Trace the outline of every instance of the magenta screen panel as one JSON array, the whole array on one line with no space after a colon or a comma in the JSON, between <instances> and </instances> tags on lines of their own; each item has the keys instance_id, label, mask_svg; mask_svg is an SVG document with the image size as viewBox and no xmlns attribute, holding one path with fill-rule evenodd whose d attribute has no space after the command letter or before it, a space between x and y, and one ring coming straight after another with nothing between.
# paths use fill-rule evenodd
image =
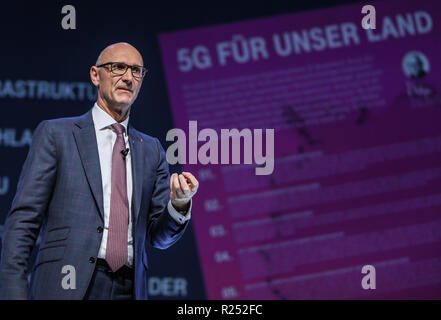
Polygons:
<instances>
[{"instance_id":1,"label":"magenta screen panel","mask_svg":"<svg viewBox=\"0 0 441 320\"><path fill-rule=\"evenodd\" d=\"M326 299L441 298L441 108L439 92L441 88L441 1L382 1L373 3L376 10L375 29L365 30L362 26L362 4L264 18L163 34L159 38L175 126L184 130L190 140L189 121L197 121L197 132L208 127L221 134L221 129L274 129L274 171L267 175L256 175L254 164L214 164L190 163L191 151L187 140L187 158L183 169L194 173L200 181L200 189L195 197L192 217L208 299ZM363 278L368 275L371 289L363 289ZM361 273L364 265L374 266L369 272Z\"/></svg>"}]
</instances>

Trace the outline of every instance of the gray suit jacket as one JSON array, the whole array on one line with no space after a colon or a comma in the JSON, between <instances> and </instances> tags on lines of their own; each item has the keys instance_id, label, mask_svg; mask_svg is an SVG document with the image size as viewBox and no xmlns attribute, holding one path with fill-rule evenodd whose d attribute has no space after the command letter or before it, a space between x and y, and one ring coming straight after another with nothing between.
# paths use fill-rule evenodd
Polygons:
<instances>
[{"instance_id":1,"label":"gray suit jacket","mask_svg":"<svg viewBox=\"0 0 441 320\"><path fill-rule=\"evenodd\" d=\"M4 225L3 246L0 264L0 299L83 299L92 276L102 237L101 231L104 226L102 184L98 150L91 110L85 114L78 117L47 120L40 123L34 132L32 144L20 175L16 194ZM157 139L139 132L129 125L128 129L133 175L132 217L133 221L135 284L135 299L147 299L147 274L148 264L146 250L148 243L157 248L164 249L176 242L182 235L188 224L180 225L173 220L168 212L167 205L169 198L169 172L164 150ZM62 268L66 265L74 266L76 273L76 289L62 289ZM42 240L32 272L31 283L28 284L26 276L28 261L41 228Z\"/></svg>"}]
</instances>

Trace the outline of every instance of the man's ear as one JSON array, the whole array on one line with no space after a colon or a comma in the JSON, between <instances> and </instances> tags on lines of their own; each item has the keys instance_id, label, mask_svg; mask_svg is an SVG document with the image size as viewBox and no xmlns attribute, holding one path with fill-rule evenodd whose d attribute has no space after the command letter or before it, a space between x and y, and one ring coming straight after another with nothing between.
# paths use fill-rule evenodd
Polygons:
<instances>
[{"instance_id":1,"label":"man's ear","mask_svg":"<svg viewBox=\"0 0 441 320\"><path fill-rule=\"evenodd\" d=\"M90 77L93 84L97 87L98 87L100 81L99 80L98 68L96 66L92 66L90 69Z\"/></svg>"}]
</instances>

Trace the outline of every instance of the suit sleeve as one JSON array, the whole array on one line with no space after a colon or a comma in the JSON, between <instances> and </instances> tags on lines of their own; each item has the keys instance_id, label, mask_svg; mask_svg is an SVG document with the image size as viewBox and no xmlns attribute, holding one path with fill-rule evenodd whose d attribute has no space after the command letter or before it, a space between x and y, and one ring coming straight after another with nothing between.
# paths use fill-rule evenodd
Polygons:
<instances>
[{"instance_id":1,"label":"suit sleeve","mask_svg":"<svg viewBox=\"0 0 441 320\"><path fill-rule=\"evenodd\" d=\"M42 121L35 130L32 143L20 175L15 196L5 221L0 266L0 299L28 299L28 286L26 275L29 258L38 236L42 221L50 199L56 178L56 148L51 130L49 121Z\"/></svg>"},{"instance_id":2,"label":"suit sleeve","mask_svg":"<svg viewBox=\"0 0 441 320\"><path fill-rule=\"evenodd\" d=\"M170 197L170 188L169 184L170 178L168 166L166 159L165 152L160 143L156 138L155 140L157 145L159 157L156 176L156 180L150 204L150 211L148 216L147 229L147 237L150 244L154 247L160 249L166 249L176 242L183 234L188 225L188 220L181 224L175 221L169 213L167 204L168 204Z\"/></svg>"}]
</instances>

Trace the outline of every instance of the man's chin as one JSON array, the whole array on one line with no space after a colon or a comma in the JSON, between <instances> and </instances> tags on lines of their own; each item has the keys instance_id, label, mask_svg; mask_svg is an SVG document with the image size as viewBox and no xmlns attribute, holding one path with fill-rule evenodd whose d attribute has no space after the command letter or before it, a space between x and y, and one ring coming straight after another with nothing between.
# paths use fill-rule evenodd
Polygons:
<instances>
[{"instance_id":1,"label":"man's chin","mask_svg":"<svg viewBox=\"0 0 441 320\"><path fill-rule=\"evenodd\" d=\"M119 106L123 106L130 105L132 102L132 98L127 96L116 96L114 100L116 104L121 105Z\"/></svg>"},{"instance_id":2,"label":"man's chin","mask_svg":"<svg viewBox=\"0 0 441 320\"><path fill-rule=\"evenodd\" d=\"M121 105L125 106L126 105L130 105L132 101L132 99L118 99L116 102Z\"/></svg>"}]
</instances>

